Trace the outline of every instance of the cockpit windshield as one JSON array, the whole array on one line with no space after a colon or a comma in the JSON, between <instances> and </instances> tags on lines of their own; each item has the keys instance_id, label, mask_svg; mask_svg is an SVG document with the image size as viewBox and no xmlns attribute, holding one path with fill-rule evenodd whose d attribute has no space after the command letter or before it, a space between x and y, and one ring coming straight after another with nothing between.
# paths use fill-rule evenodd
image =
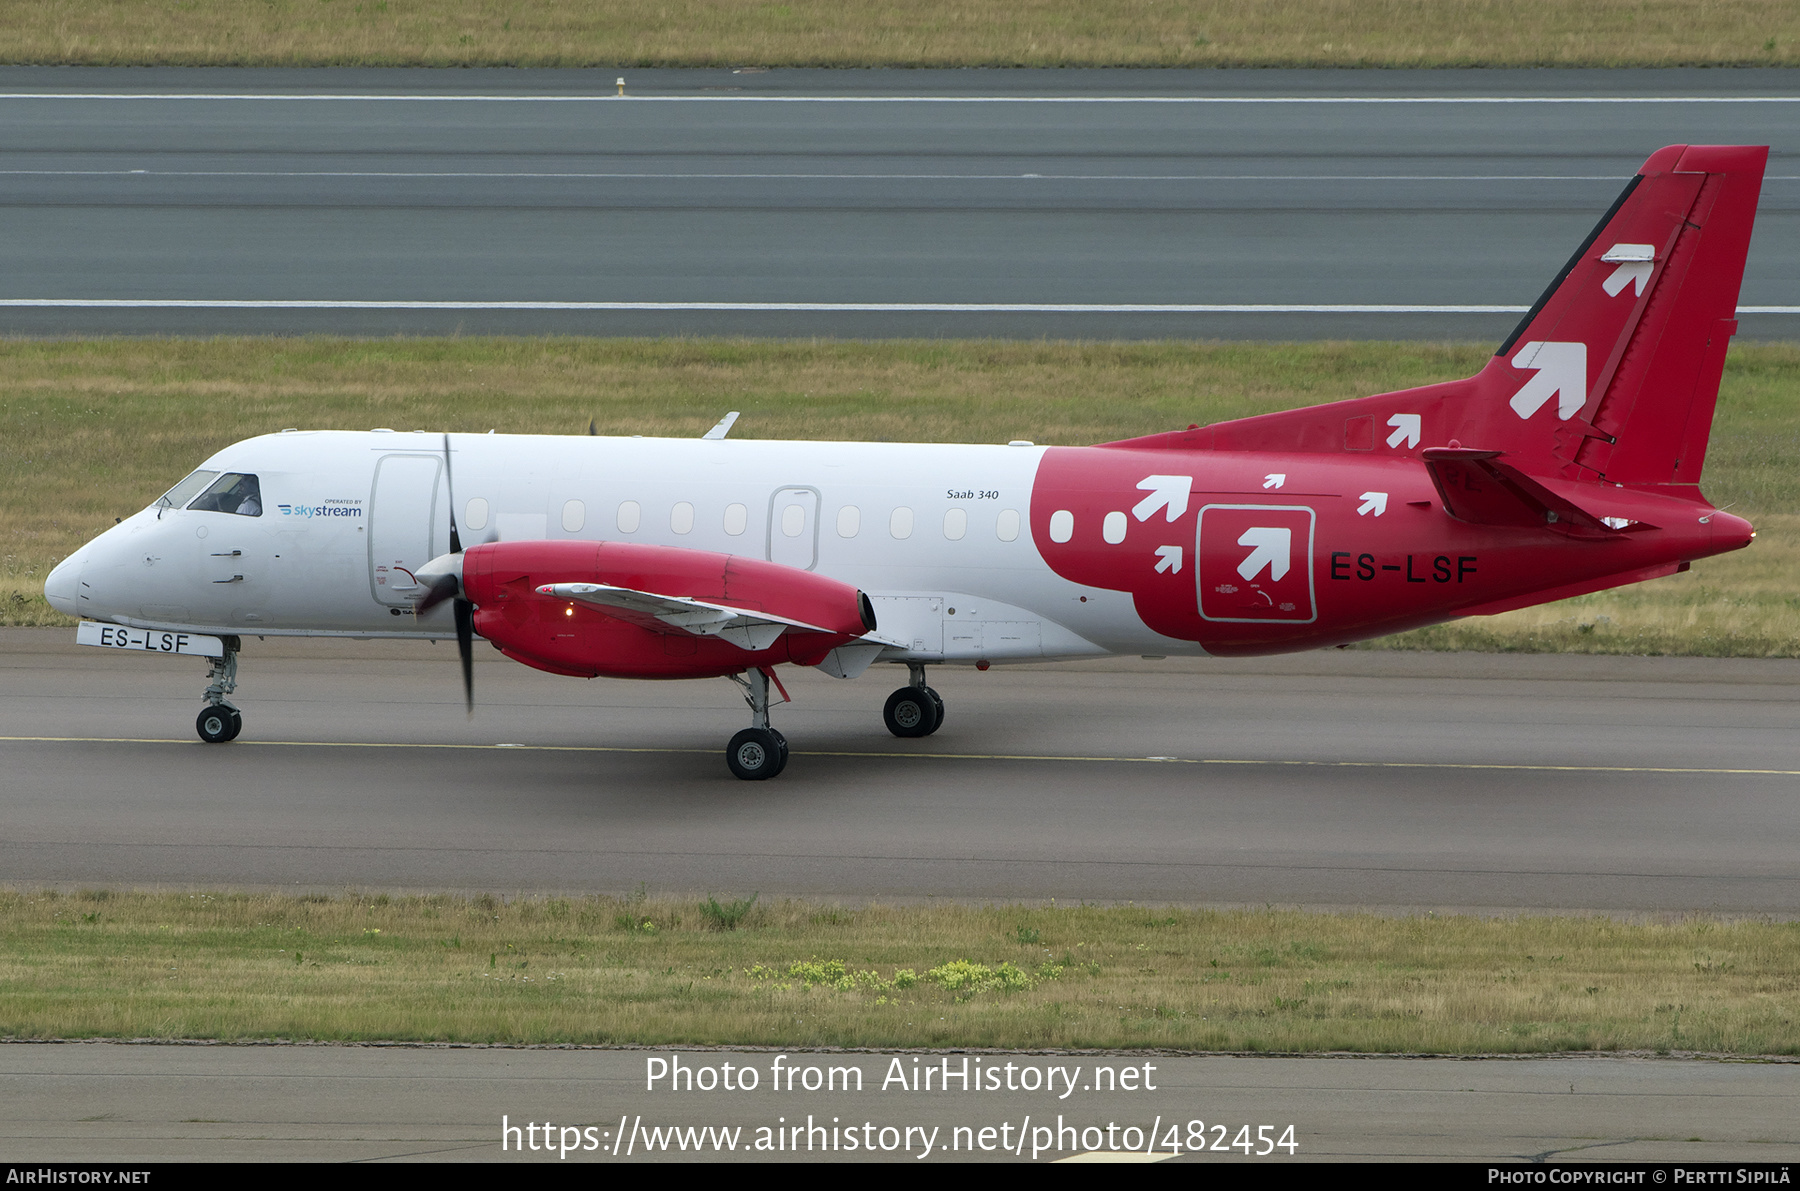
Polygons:
<instances>
[{"instance_id":1,"label":"cockpit windshield","mask_svg":"<svg viewBox=\"0 0 1800 1191\"><path fill-rule=\"evenodd\" d=\"M197 470L182 480L156 501L153 506L159 509L181 508L199 492L207 486L219 473L215 471Z\"/></svg>"},{"instance_id":2,"label":"cockpit windshield","mask_svg":"<svg viewBox=\"0 0 1800 1191\"><path fill-rule=\"evenodd\" d=\"M259 481L255 475L236 473L224 473L197 499L188 507L190 511L209 511L256 517L262 514L262 505Z\"/></svg>"}]
</instances>

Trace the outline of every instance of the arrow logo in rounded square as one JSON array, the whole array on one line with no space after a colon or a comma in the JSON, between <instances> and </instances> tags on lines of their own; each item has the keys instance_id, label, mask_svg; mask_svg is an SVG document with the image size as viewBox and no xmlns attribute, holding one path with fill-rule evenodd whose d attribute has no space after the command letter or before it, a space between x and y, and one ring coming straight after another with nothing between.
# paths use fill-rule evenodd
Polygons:
<instances>
[{"instance_id":1,"label":"arrow logo in rounded square","mask_svg":"<svg viewBox=\"0 0 1800 1191\"><path fill-rule=\"evenodd\" d=\"M1247 624L1272 622L1311 623L1317 618L1313 559L1316 512L1307 505L1208 504L1200 509L1194 565L1200 614L1204 620Z\"/></svg>"}]
</instances>

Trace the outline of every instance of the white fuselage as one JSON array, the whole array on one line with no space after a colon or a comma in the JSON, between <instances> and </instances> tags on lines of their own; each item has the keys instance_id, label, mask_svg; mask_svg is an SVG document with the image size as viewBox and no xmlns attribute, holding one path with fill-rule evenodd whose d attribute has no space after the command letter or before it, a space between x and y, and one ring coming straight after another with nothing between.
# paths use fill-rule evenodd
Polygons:
<instances>
[{"instance_id":1,"label":"white fuselage","mask_svg":"<svg viewBox=\"0 0 1800 1191\"><path fill-rule=\"evenodd\" d=\"M1200 647L1146 629L1129 593L1076 584L1053 573L1034 544L1029 523L1032 491L1044 447L452 434L448 480L442 434L377 432L285 432L236 443L203 463L203 470L254 475L262 491L260 515L153 506L117 525L58 565L45 588L55 606L83 617L133 626L220 634L441 637L452 634L447 604L415 617L412 571L448 551L452 503L462 546L500 540L577 540L638 542L750 556L818 572L861 588L874 602L884 638L911 642L884 655L893 660L976 662L1131 653L1198 653Z\"/></svg>"}]
</instances>

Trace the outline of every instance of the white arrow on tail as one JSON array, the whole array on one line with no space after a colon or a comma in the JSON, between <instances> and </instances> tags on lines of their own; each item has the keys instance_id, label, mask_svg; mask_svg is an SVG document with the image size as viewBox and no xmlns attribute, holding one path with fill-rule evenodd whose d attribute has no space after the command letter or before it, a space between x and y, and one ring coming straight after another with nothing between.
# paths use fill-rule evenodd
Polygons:
<instances>
[{"instance_id":1,"label":"white arrow on tail","mask_svg":"<svg viewBox=\"0 0 1800 1191\"><path fill-rule=\"evenodd\" d=\"M1567 420L1586 404L1587 348L1585 343L1531 341L1524 345L1511 361L1513 368L1538 370L1511 399L1510 405L1522 419L1529 419L1554 396L1558 396L1558 417Z\"/></svg>"},{"instance_id":2,"label":"white arrow on tail","mask_svg":"<svg viewBox=\"0 0 1800 1191\"><path fill-rule=\"evenodd\" d=\"M1132 512L1137 521L1144 522L1159 509L1166 506L1166 521L1173 522L1185 513L1193 480L1193 476L1151 475L1138 483L1135 487L1151 493L1133 508Z\"/></svg>"},{"instance_id":3,"label":"white arrow on tail","mask_svg":"<svg viewBox=\"0 0 1800 1191\"><path fill-rule=\"evenodd\" d=\"M1286 478L1286 473L1270 473L1265 476L1262 488L1266 490L1271 489L1278 489L1284 485Z\"/></svg>"},{"instance_id":4,"label":"white arrow on tail","mask_svg":"<svg viewBox=\"0 0 1800 1191\"><path fill-rule=\"evenodd\" d=\"M1155 573L1178 573L1182 570L1183 550L1181 546L1164 545L1158 548L1156 554L1159 560L1155 568Z\"/></svg>"},{"instance_id":5,"label":"white arrow on tail","mask_svg":"<svg viewBox=\"0 0 1800 1191\"><path fill-rule=\"evenodd\" d=\"M1422 414L1395 414L1388 419L1387 425L1395 430L1387 438L1386 445L1391 448L1396 448L1404 441L1408 448L1417 447L1422 438Z\"/></svg>"},{"instance_id":6,"label":"white arrow on tail","mask_svg":"<svg viewBox=\"0 0 1800 1191\"><path fill-rule=\"evenodd\" d=\"M1238 540L1238 545L1255 547L1250 554L1236 569L1245 581L1253 580L1264 566L1268 566L1271 581L1280 581L1290 570L1291 530L1285 527L1251 527Z\"/></svg>"},{"instance_id":7,"label":"white arrow on tail","mask_svg":"<svg viewBox=\"0 0 1800 1191\"><path fill-rule=\"evenodd\" d=\"M1618 296L1628 284L1635 284L1635 296L1642 296L1654 266L1654 246L1645 244L1616 244L1599 258L1602 262L1617 263L1619 267L1603 282L1603 289L1610 296Z\"/></svg>"},{"instance_id":8,"label":"white arrow on tail","mask_svg":"<svg viewBox=\"0 0 1800 1191\"><path fill-rule=\"evenodd\" d=\"M1367 515L1371 513L1378 517L1384 513L1387 505L1388 496L1387 492L1377 492L1371 491L1361 494L1359 499L1363 502L1357 510L1358 515Z\"/></svg>"}]
</instances>

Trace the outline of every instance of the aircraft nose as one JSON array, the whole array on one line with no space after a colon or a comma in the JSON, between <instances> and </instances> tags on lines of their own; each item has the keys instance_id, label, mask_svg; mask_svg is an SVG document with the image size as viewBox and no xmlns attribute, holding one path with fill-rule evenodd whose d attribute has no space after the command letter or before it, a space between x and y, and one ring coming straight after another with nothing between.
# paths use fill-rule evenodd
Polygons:
<instances>
[{"instance_id":1,"label":"aircraft nose","mask_svg":"<svg viewBox=\"0 0 1800 1191\"><path fill-rule=\"evenodd\" d=\"M44 590L46 598L53 608L67 615L78 616L78 597L79 577L85 551L78 551L53 568L46 580Z\"/></svg>"}]
</instances>

